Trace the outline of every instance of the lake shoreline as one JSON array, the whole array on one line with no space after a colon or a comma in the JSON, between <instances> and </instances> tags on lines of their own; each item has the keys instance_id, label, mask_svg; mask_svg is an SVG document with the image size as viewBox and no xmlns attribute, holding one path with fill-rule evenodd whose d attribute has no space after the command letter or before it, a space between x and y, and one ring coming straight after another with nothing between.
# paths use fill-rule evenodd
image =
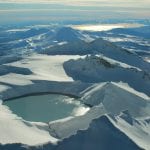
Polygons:
<instances>
[{"instance_id":1,"label":"lake shoreline","mask_svg":"<svg viewBox=\"0 0 150 150\"><path fill-rule=\"evenodd\" d=\"M14 100L20 98L22 98L30 96L36 96L41 95L54 94L59 94L65 96L67 96L71 98L76 98L74 99L82 98L76 95L66 93L54 92L36 92L34 93L24 94L24 95L12 97L13 98L3 99L3 102Z\"/></svg>"}]
</instances>

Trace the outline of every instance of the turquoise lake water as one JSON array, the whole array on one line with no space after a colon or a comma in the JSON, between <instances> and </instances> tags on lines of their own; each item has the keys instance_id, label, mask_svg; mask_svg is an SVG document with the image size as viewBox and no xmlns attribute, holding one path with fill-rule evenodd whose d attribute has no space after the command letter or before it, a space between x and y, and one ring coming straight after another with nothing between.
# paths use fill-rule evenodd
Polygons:
<instances>
[{"instance_id":1,"label":"turquoise lake water","mask_svg":"<svg viewBox=\"0 0 150 150\"><path fill-rule=\"evenodd\" d=\"M47 95L29 96L27 97L19 98L12 100L4 102L3 104L8 106L11 111L21 117L25 120L29 121L44 122L54 121L55 120L64 118L70 116L75 108L78 107L75 101L76 100L63 95L53 94L49 94Z\"/></svg>"}]
</instances>

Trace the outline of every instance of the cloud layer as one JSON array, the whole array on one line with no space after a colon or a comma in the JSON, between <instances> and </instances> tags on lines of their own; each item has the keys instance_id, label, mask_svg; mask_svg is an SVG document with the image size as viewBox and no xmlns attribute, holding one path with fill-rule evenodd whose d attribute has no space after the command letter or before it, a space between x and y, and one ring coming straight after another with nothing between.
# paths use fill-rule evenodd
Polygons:
<instances>
[{"instance_id":1,"label":"cloud layer","mask_svg":"<svg viewBox=\"0 0 150 150\"><path fill-rule=\"evenodd\" d=\"M80 6L78 5L87 6L95 6L99 5L99 6L103 5L110 6L126 6L130 7L130 6L134 7L138 7L149 6L150 8L150 0L0 0L1 3L42 3L57 4L74 5Z\"/></svg>"},{"instance_id":2,"label":"cloud layer","mask_svg":"<svg viewBox=\"0 0 150 150\"><path fill-rule=\"evenodd\" d=\"M18 21L27 20L81 20L89 20L112 19L116 18L118 19L122 19L126 18L130 19L134 19L138 18L143 19L143 18L150 19L150 0L0 0L0 14L1 22L5 21L14 20Z\"/></svg>"}]
</instances>

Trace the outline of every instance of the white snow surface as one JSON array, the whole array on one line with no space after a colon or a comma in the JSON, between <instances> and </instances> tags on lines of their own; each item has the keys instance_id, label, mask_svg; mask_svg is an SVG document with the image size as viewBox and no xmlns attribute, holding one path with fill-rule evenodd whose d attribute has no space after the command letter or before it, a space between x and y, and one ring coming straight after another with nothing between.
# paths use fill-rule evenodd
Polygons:
<instances>
[{"instance_id":1,"label":"white snow surface","mask_svg":"<svg viewBox=\"0 0 150 150\"><path fill-rule=\"evenodd\" d=\"M81 98L81 100L85 103L90 105L93 106L99 105L101 103L103 104L108 113L114 114L118 114L120 112L125 110L129 110L129 111L134 117L149 116L150 114L149 107L150 109L150 98L142 93L137 92L128 86L123 86L123 84L116 83L112 82L105 82L107 83L102 83L93 85L92 87L86 90L82 93L83 95Z\"/></svg>"},{"instance_id":2,"label":"white snow surface","mask_svg":"<svg viewBox=\"0 0 150 150\"><path fill-rule=\"evenodd\" d=\"M55 144L58 140L50 135L48 131L42 130L36 127L34 124L30 123L30 126L26 125L21 118L18 117L14 114L4 105L0 104L0 142L1 144L16 143L20 143L32 146L34 145L38 145L43 144L49 142L53 143Z\"/></svg>"},{"instance_id":3,"label":"white snow surface","mask_svg":"<svg viewBox=\"0 0 150 150\"><path fill-rule=\"evenodd\" d=\"M109 62L110 64L122 67L123 68L127 68L125 69L130 68L134 68L138 70L138 71L142 71L140 68L129 65L120 61L118 61L114 59L112 59L103 55L96 55L97 57L102 58Z\"/></svg>"},{"instance_id":4,"label":"white snow surface","mask_svg":"<svg viewBox=\"0 0 150 150\"><path fill-rule=\"evenodd\" d=\"M125 90L138 96L145 99L146 100L150 101L150 97L145 94L141 92L139 92L130 87L127 83L120 82L116 83L117 82L110 82L117 86Z\"/></svg>"},{"instance_id":5,"label":"white snow surface","mask_svg":"<svg viewBox=\"0 0 150 150\"><path fill-rule=\"evenodd\" d=\"M81 57L76 55L77 56L69 55L71 56L66 55L62 56L56 55L58 56L51 56L45 55L35 54L33 55L28 57L23 60L16 62L8 64L6 65L10 65L24 68L28 68L34 73L31 75L29 75L24 78L31 80L34 79L44 80L55 81L73 81L73 79L67 75L65 71L64 72L63 64L64 62L69 60L72 59L77 59ZM14 83L18 82L15 80ZM19 79L18 76L16 79ZM12 83L13 81L9 82ZM9 77L8 78L9 80Z\"/></svg>"},{"instance_id":6,"label":"white snow surface","mask_svg":"<svg viewBox=\"0 0 150 150\"><path fill-rule=\"evenodd\" d=\"M24 75L12 73L9 73L9 74L1 76L0 77L0 82L2 82L15 85L27 85L32 84L32 81L24 76ZM1 88L1 84L0 86Z\"/></svg>"},{"instance_id":7,"label":"white snow surface","mask_svg":"<svg viewBox=\"0 0 150 150\"><path fill-rule=\"evenodd\" d=\"M0 88L0 92L2 92L10 88L9 86L3 85L1 83Z\"/></svg>"},{"instance_id":8,"label":"white snow surface","mask_svg":"<svg viewBox=\"0 0 150 150\"><path fill-rule=\"evenodd\" d=\"M56 136L56 134L59 138L63 139L68 137L77 133L78 130L86 130L89 126L89 125L92 121L93 120L97 118L98 118L106 113L106 111L102 104L99 105L92 108L83 115L82 116L72 117L67 118L59 120L53 121L49 123L49 126L51 130L50 129L50 134Z\"/></svg>"},{"instance_id":9,"label":"white snow surface","mask_svg":"<svg viewBox=\"0 0 150 150\"><path fill-rule=\"evenodd\" d=\"M116 127L121 131L124 133L131 139L140 147L144 148L146 150L150 150L149 144L150 138L150 123L145 122L143 118L143 120L134 120L132 117L131 119L133 123L131 124L126 121L126 120L121 117L122 115L122 114L120 115L115 117L116 120L114 120L110 117L108 116L111 121L115 127ZM130 117L130 116L126 116L128 120Z\"/></svg>"},{"instance_id":10,"label":"white snow surface","mask_svg":"<svg viewBox=\"0 0 150 150\"><path fill-rule=\"evenodd\" d=\"M144 60L149 63L150 63L150 57L145 57Z\"/></svg>"},{"instance_id":11,"label":"white snow surface","mask_svg":"<svg viewBox=\"0 0 150 150\"><path fill-rule=\"evenodd\" d=\"M28 28L24 28L22 29L14 29L8 30L5 32L25 32L31 30Z\"/></svg>"},{"instance_id":12,"label":"white snow surface","mask_svg":"<svg viewBox=\"0 0 150 150\"><path fill-rule=\"evenodd\" d=\"M142 93L136 91L127 84L122 82L105 82L99 83L92 84L83 91L80 92L82 101L93 106L92 108L86 107L80 107L73 112L73 116L59 120L54 121L49 123L49 127L45 123L27 122L14 114L0 101L0 144L15 143L20 143L28 145L38 145L49 142L56 144L59 139L56 138L63 139L72 135L76 134L78 130L87 130L90 124L94 119L98 118L107 113L111 113L114 119L108 115L108 117L115 127L122 131L124 133L138 145L144 149L149 150L150 132L150 124L143 119L139 120L139 114L136 116L137 113L137 112L142 113L142 117L147 117L150 113L150 98L146 94ZM24 75L12 73L6 75L0 76L0 82L5 83L16 85L23 86L25 92L26 85L31 85L31 87L34 87L31 80L63 81L67 82L69 81L73 82L73 79L67 75L63 67L63 63L71 59L76 59L81 58L81 56L63 55L50 56L37 54L35 54L19 61L5 65L10 65L24 68L28 68L34 73L30 75ZM121 117L123 116L118 114L118 112L126 110L127 108L136 119L136 120L127 115L127 120ZM122 63L117 62L105 57L112 64L117 64L125 69L132 67L126 65ZM9 85L0 84L0 93L10 88ZM69 89L66 89L70 92L76 89L73 88ZM128 120L129 119L133 120L133 124L129 123ZM37 87L39 91L43 86ZM68 99L68 103L72 103L72 101ZM79 89L82 84L78 84ZM115 115L117 110L117 116Z\"/></svg>"}]
</instances>

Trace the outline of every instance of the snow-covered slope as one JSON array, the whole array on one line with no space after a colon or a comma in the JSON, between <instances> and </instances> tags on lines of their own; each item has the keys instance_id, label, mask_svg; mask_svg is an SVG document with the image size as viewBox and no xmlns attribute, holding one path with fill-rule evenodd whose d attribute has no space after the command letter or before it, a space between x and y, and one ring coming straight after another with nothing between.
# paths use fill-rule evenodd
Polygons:
<instances>
[{"instance_id":1,"label":"snow-covered slope","mask_svg":"<svg viewBox=\"0 0 150 150\"><path fill-rule=\"evenodd\" d=\"M76 59L81 57L79 56L72 56L74 55L66 56L51 56L36 54L35 54L21 60L13 63L8 63L6 64L6 68L10 67L12 68L17 67L22 68L26 68L30 69L33 73L33 74L27 76L24 78L32 80L33 79L49 80L54 81L73 81L72 78L67 75L64 70L63 65L64 62L71 59ZM24 70L25 72L25 69Z\"/></svg>"},{"instance_id":2,"label":"snow-covered slope","mask_svg":"<svg viewBox=\"0 0 150 150\"><path fill-rule=\"evenodd\" d=\"M119 114L121 115L115 116L109 115L109 117L111 121L114 125L116 127L121 131L123 132L138 145L143 148L147 150L149 150L149 146L150 136L149 131L150 133L150 125L149 118L145 119L146 118L138 119L134 119L134 118L128 111L124 111Z\"/></svg>"},{"instance_id":3,"label":"snow-covered slope","mask_svg":"<svg viewBox=\"0 0 150 150\"><path fill-rule=\"evenodd\" d=\"M31 146L32 145L37 145L46 143L51 141L52 143L56 143L57 141L57 139L50 136L49 132L45 130L42 130L35 125L31 123L25 124L22 119L18 117L14 114L5 106L1 104L0 105L0 142L1 144L14 143L21 143L26 144ZM43 122L43 124L41 122L41 128L45 126Z\"/></svg>"},{"instance_id":4,"label":"snow-covered slope","mask_svg":"<svg viewBox=\"0 0 150 150\"><path fill-rule=\"evenodd\" d=\"M116 143L123 140L124 142L131 141L132 145L133 143L139 146L134 148L136 149L139 147L142 149L149 150L149 143L150 137L149 133L150 125L149 119L135 119L130 115L128 111L124 111L117 115L111 115L113 114L103 115L97 116L97 119L93 119L89 125L90 126L84 126L87 128L81 128L81 124L85 121L83 115L82 118L76 118L76 121L72 121L72 126L71 123L71 119L58 121L51 124L50 123L50 127L52 127L52 132L56 131L56 135L61 135L65 134L64 135L72 129L73 132L76 126L76 124L79 128L78 127L79 132L73 133L69 132L73 135L67 138L68 139L65 138L62 142L58 143L58 147L64 149L67 147L70 147L69 143L72 143L73 147L71 147L73 150L73 148L77 149L77 145L79 150L84 148L82 147L87 145L90 146L89 149L93 149L96 150L100 146L103 150L107 150L115 147L117 149L122 146L123 143ZM126 149L134 149L131 145L128 147L123 147ZM99 115L98 108L97 106L97 111L95 108L95 114ZM119 137L120 140L114 140L112 139ZM80 122L80 126L79 127L77 123L75 122ZM123 135L127 138L122 139ZM94 115L93 111L91 111L91 115L92 113ZM115 142L115 145L113 145L113 142ZM67 131L67 126L68 128L69 131ZM69 123L70 121L70 125L69 127ZM118 133L116 136L116 132ZM89 148L87 147L85 148L87 149ZM61 137L64 138L63 136ZM109 140L109 145L108 143ZM108 146L110 145L111 147ZM89 113L90 114L90 110Z\"/></svg>"},{"instance_id":5,"label":"snow-covered slope","mask_svg":"<svg viewBox=\"0 0 150 150\"><path fill-rule=\"evenodd\" d=\"M129 126L135 130L133 133L131 131L131 137L135 138L135 139L138 143L140 146L140 142L136 140L136 133L137 135L142 132L146 132L148 133L144 135L149 139L150 138L149 133L149 121L145 122L145 118L149 117L150 113L149 109L150 107L150 98L145 95L143 95L140 93L136 92L131 89L116 83L100 83L102 84L97 84L93 85L82 92L82 96L80 100L92 107L91 108L87 113L81 116L75 117L66 118L61 120L55 121L49 123L50 131L51 135L55 137L63 139L72 135L75 135L79 129L82 130L87 130L89 126L90 123L95 119L100 117L105 114L111 114L112 121L116 124L116 123L118 119L117 118L124 120L120 126L120 130L124 132L126 135L125 129ZM146 141L145 141L146 146L148 143L146 139ZM135 120L139 120L140 124L139 122ZM129 111L124 111L124 110L128 110ZM135 126L132 125L135 123ZM114 116L118 116L114 118ZM129 135L130 131L128 131ZM140 118L143 117L143 119ZM133 119L136 118L138 119Z\"/></svg>"},{"instance_id":6,"label":"snow-covered slope","mask_svg":"<svg viewBox=\"0 0 150 150\"><path fill-rule=\"evenodd\" d=\"M64 63L64 68L67 74L75 80L79 80L85 82L105 82L110 81L119 82L121 81L127 83L136 90L142 92L143 92L149 95L150 93L150 75L144 71L142 71L138 69L131 66L127 67L119 64L119 62L117 63L112 63L112 61L108 59L105 59L105 57L93 56L88 56L85 58L81 58L77 60L69 60L69 61Z\"/></svg>"},{"instance_id":7,"label":"snow-covered slope","mask_svg":"<svg viewBox=\"0 0 150 150\"><path fill-rule=\"evenodd\" d=\"M112 41L119 36L127 38L127 35L122 35L119 29L105 33L92 33L75 30L69 27L53 25L51 26L30 26L22 28L7 29L4 31L0 31L0 62L0 98L4 101L19 97L40 94L52 93L66 95L72 97L81 104L88 107L81 107L74 110L75 114L63 119L47 123L37 122L31 122L24 120L16 115L0 101L0 150L25 150L29 149L36 150L96 150L100 149L105 150L121 150L141 150L139 149L149 150L150 132L150 98L147 96L150 96L150 64L136 54L98 37L106 38L112 35ZM132 30L133 34L137 34L140 32ZM148 33L143 33L143 36L148 36ZM127 33L131 30L125 30L125 34Z\"/></svg>"},{"instance_id":8,"label":"snow-covered slope","mask_svg":"<svg viewBox=\"0 0 150 150\"><path fill-rule=\"evenodd\" d=\"M66 42L81 41L79 40L89 41L93 40L89 35L85 34L83 34L79 31L75 30L70 27L64 26L51 25L47 26L40 26L42 27L36 26L28 26L23 28L19 28L7 30L0 32L0 55L4 55L13 54L18 55L27 54L27 55L31 53L41 51L55 45L59 45L65 41Z\"/></svg>"},{"instance_id":9,"label":"snow-covered slope","mask_svg":"<svg viewBox=\"0 0 150 150\"><path fill-rule=\"evenodd\" d=\"M107 112L102 104L100 104L100 105L92 107L89 111L87 111L84 115L75 117L70 117L59 120L53 121L54 122L49 122L50 132L50 134L54 136L55 137L62 139L66 138L77 133L78 130L86 130L89 126L89 125L92 121L93 120L100 117L101 116L107 113Z\"/></svg>"},{"instance_id":10,"label":"snow-covered slope","mask_svg":"<svg viewBox=\"0 0 150 150\"><path fill-rule=\"evenodd\" d=\"M118 128L116 127L117 121L115 124L114 121L112 121L114 118L113 119L108 115L104 115L100 117L96 119L95 119L90 123L89 127L85 130L79 130L76 134L64 139L56 144L58 145L53 145L50 143L41 146L35 147L30 147L26 146L22 147L18 144L15 144L11 146L15 148L15 150L24 150L28 149L39 150L43 149L58 150L64 150L68 149L75 150L77 149L82 150L98 150L96 149L110 150L113 148L112 147L116 149L120 149L120 148L124 150L128 149L129 150L142 150L144 146L142 144L142 149L138 144L140 143L135 143L135 141L131 140L127 135ZM6 148L8 149L6 150L10 150L10 145L2 146L0 146L0 147L2 150ZM126 127L128 127L128 123L125 121L127 123ZM137 128L132 127L135 129ZM137 130L140 131L140 129ZM109 145L108 143L109 141Z\"/></svg>"},{"instance_id":11,"label":"snow-covered slope","mask_svg":"<svg viewBox=\"0 0 150 150\"><path fill-rule=\"evenodd\" d=\"M43 53L51 55L58 55L58 54L62 55L66 54L67 55L78 55L95 54L102 54L107 57L117 60L130 65L140 68L149 72L150 68L150 65L137 55L128 51L128 50L121 48L107 41L100 39L96 39L96 40L89 43L82 41L75 41L67 43L66 44L53 46L49 48L42 51L40 52Z\"/></svg>"},{"instance_id":12,"label":"snow-covered slope","mask_svg":"<svg viewBox=\"0 0 150 150\"><path fill-rule=\"evenodd\" d=\"M93 87L88 91L83 92L83 97L80 99L85 103L90 105L93 106L99 105L101 102L108 113L114 114L118 114L122 111L124 110L128 110L134 118L135 117L139 117L143 116L145 117L150 115L150 110L149 112L150 104L150 98L145 99L138 94L138 92L136 93L131 92L133 91L128 91L124 88L119 86L119 84L115 83L107 83L103 84L100 84L96 85Z\"/></svg>"},{"instance_id":13,"label":"snow-covered slope","mask_svg":"<svg viewBox=\"0 0 150 150\"><path fill-rule=\"evenodd\" d=\"M114 28L111 32L115 34L127 34L128 35L141 37L149 39L150 37L150 26L148 25L146 25L141 27L135 28L125 28L119 29L121 28L115 29Z\"/></svg>"},{"instance_id":14,"label":"snow-covered slope","mask_svg":"<svg viewBox=\"0 0 150 150\"><path fill-rule=\"evenodd\" d=\"M129 150L136 150L140 149L136 144L123 133L115 127L114 126L110 121L107 116L103 116L98 119L93 121L90 125L88 129L83 131L78 131L77 134L65 139L56 146L56 149L62 150L69 149L75 150L77 149L81 150L82 149L91 150L95 150L100 149L107 150L116 149L120 149L120 147L124 150L128 149ZM109 141L109 145L108 143Z\"/></svg>"}]
</instances>

